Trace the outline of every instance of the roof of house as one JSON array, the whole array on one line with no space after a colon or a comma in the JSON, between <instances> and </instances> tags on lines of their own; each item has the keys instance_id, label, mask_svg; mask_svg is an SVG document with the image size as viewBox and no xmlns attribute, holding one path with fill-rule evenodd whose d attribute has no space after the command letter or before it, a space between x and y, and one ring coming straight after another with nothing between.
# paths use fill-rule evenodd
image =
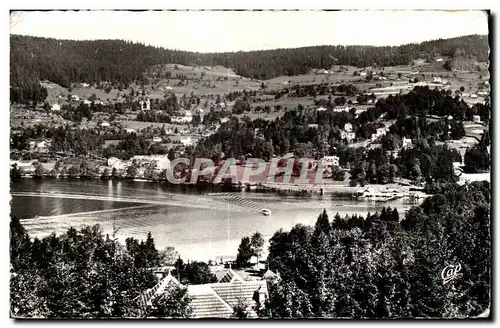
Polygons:
<instances>
[{"instance_id":1,"label":"roof of house","mask_svg":"<svg viewBox=\"0 0 500 328\"><path fill-rule=\"evenodd\" d=\"M267 285L267 281L263 280L251 281L236 280L229 283L218 283L210 284L213 290L232 308L238 305L240 301L244 304L248 306L248 311L249 317L255 317L257 316L253 308L255 304L254 296L256 292L268 294Z\"/></svg>"},{"instance_id":2,"label":"roof of house","mask_svg":"<svg viewBox=\"0 0 500 328\"><path fill-rule=\"evenodd\" d=\"M191 301L190 305L192 309L191 315L195 318L207 318L228 317L232 315L233 309L208 285L192 285L188 287L188 293L191 297Z\"/></svg>"},{"instance_id":3,"label":"roof of house","mask_svg":"<svg viewBox=\"0 0 500 328\"><path fill-rule=\"evenodd\" d=\"M220 283L226 283L231 282L236 280L243 281L245 280L231 269L230 269L226 271L225 272L218 281Z\"/></svg>"},{"instance_id":4,"label":"roof of house","mask_svg":"<svg viewBox=\"0 0 500 328\"><path fill-rule=\"evenodd\" d=\"M279 278L279 275L275 273L268 269L264 274L262 278L265 279L275 279Z\"/></svg>"},{"instance_id":5,"label":"roof of house","mask_svg":"<svg viewBox=\"0 0 500 328\"><path fill-rule=\"evenodd\" d=\"M193 318L219 318L230 317L233 313L233 308L240 304L246 305L249 318L258 316L253 308L255 304L255 294L258 293L268 295L267 280L247 281L244 280L230 268L222 278L223 282L198 285L191 285L187 286L188 294L191 299L190 306L192 310L191 314ZM137 300L142 308L156 295L168 292L171 286L182 286L177 279L169 274L156 285L142 294Z\"/></svg>"}]
</instances>

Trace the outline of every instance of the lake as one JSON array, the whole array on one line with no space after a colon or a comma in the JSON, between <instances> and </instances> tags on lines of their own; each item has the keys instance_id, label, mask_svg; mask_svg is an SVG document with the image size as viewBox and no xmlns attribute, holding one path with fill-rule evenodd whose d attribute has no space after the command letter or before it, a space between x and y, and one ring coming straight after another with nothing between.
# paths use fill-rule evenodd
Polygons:
<instances>
[{"instance_id":1,"label":"lake","mask_svg":"<svg viewBox=\"0 0 500 328\"><path fill-rule=\"evenodd\" d=\"M78 228L84 225L99 224L104 233L112 233L114 225L119 231L115 234L122 243L129 236L144 240L148 232L152 233L157 249L172 245L184 259L203 260L226 258L235 258L241 238L250 236L258 230L267 241L279 228L288 230L298 223L313 225L321 211L325 209L331 219L337 212L341 215L374 213L384 206L390 206L398 209L400 215L417 203L402 199L384 203L376 203L365 200L345 200L333 199L331 195L285 196L267 193L240 192L236 193L210 194L174 192L167 189L166 184L132 181L109 181L95 180L83 181L22 179L11 184L11 214L19 217L30 235L42 237L54 232L61 233L71 226ZM268 208L273 212L269 217L259 213L260 208Z\"/></svg>"}]
</instances>

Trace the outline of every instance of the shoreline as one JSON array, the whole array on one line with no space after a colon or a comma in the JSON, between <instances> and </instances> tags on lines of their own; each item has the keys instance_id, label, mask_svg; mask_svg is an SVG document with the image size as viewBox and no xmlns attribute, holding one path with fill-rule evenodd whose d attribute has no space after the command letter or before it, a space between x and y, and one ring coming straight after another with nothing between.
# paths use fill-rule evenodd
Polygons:
<instances>
[{"instance_id":1,"label":"shoreline","mask_svg":"<svg viewBox=\"0 0 500 328\"><path fill-rule=\"evenodd\" d=\"M109 177L56 177L46 176L42 177L26 176L22 176L18 179L53 180L63 180L68 181L75 180L82 181L87 181L97 180L122 182L120 181L151 183L159 183L167 187L173 191L227 192L241 193L244 192L282 194L307 195L328 195L342 199L360 198L360 190L370 190L379 193L389 190L395 191L398 198L415 197L425 197L429 195L417 190L423 189L413 185L402 185L398 183L378 184L367 184L363 186L350 186L343 184L330 183L316 184L301 184L272 182L256 183L251 184L249 183L228 184L205 181L194 183L189 183L173 184L164 179L126 178L120 178L116 179ZM361 198L369 198L367 195Z\"/></svg>"}]
</instances>

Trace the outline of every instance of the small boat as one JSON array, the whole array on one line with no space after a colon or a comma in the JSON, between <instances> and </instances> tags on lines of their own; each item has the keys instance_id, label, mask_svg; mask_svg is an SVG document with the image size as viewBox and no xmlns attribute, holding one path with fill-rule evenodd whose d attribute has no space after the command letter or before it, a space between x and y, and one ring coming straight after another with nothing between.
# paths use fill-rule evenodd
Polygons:
<instances>
[{"instance_id":1,"label":"small boat","mask_svg":"<svg viewBox=\"0 0 500 328\"><path fill-rule=\"evenodd\" d=\"M264 216L268 216L271 215L271 210L267 209L261 209L260 211Z\"/></svg>"}]
</instances>

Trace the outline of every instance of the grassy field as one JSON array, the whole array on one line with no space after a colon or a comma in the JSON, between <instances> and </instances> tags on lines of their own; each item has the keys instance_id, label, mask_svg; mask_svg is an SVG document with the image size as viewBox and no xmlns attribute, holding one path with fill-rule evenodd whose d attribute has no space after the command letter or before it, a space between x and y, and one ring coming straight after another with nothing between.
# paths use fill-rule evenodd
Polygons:
<instances>
[{"instance_id":1,"label":"grassy field","mask_svg":"<svg viewBox=\"0 0 500 328\"><path fill-rule=\"evenodd\" d=\"M47 101L51 104L57 102L61 104L67 103L67 95L77 95L81 99L87 99L94 94L96 95L97 99L103 101L104 103L113 102L117 98L119 93L123 93L124 91L121 92L117 89L112 89L109 94L102 90L91 87L84 88L82 87L72 88L71 92L59 85L48 81L42 81L41 84L42 86L46 87L48 94ZM63 98L59 98L60 95Z\"/></svg>"}]
</instances>

